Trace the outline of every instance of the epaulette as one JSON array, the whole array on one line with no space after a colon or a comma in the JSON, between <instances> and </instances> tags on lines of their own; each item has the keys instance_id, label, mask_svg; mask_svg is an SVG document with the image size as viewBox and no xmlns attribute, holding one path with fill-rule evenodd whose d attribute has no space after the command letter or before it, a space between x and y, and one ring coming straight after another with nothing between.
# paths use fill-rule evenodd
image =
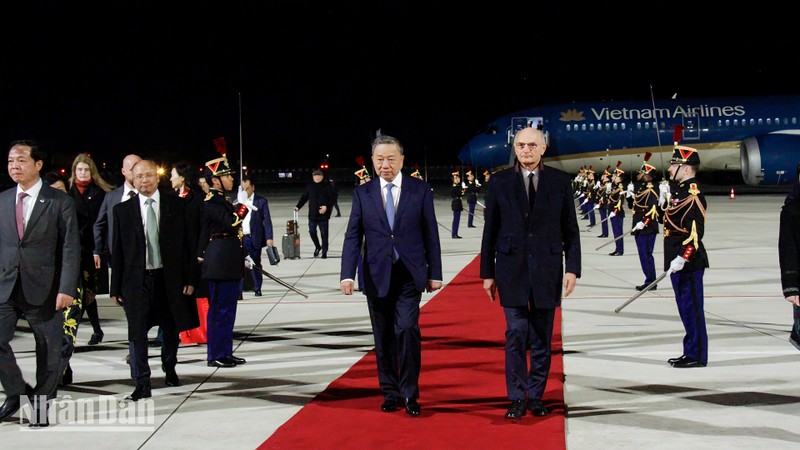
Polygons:
<instances>
[{"instance_id":1,"label":"epaulette","mask_svg":"<svg viewBox=\"0 0 800 450\"><path fill-rule=\"evenodd\" d=\"M224 196L224 193L220 191L214 190L210 190L206 196L204 200L204 201L208 201L212 199L215 195Z\"/></svg>"},{"instance_id":2,"label":"epaulette","mask_svg":"<svg viewBox=\"0 0 800 450\"><path fill-rule=\"evenodd\" d=\"M692 195L697 195L701 192L700 191L696 183L691 183L688 192Z\"/></svg>"},{"instance_id":3,"label":"epaulette","mask_svg":"<svg viewBox=\"0 0 800 450\"><path fill-rule=\"evenodd\" d=\"M205 198L204 197L204 201L208 201L212 199L214 195L212 192L208 192Z\"/></svg>"}]
</instances>

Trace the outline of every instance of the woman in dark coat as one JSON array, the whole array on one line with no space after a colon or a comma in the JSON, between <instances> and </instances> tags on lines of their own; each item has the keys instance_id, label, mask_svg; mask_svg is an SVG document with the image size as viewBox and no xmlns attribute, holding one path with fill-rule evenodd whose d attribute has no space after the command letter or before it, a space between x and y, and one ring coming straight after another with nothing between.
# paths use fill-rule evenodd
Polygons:
<instances>
[{"instance_id":1,"label":"woman in dark coat","mask_svg":"<svg viewBox=\"0 0 800 450\"><path fill-rule=\"evenodd\" d=\"M778 246L782 288L785 299L793 304L793 326L790 335L790 342L800 351L800 182L796 182L786 198L780 214L780 222Z\"/></svg>"},{"instance_id":2,"label":"woman in dark coat","mask_svg":"<svg viewBox=\"0 0 800 450\"><path fill-rule=\"evenodd\" d=\"M463 205L462 198L464 194L464 188L461 182L459 172L452 172L453 184L451 188L451 198L452 196L451 208L453 212L453 217L451 237L454 239L462 239L458 234L461 213L463 210Z\"/></svg>"}]
</instances>

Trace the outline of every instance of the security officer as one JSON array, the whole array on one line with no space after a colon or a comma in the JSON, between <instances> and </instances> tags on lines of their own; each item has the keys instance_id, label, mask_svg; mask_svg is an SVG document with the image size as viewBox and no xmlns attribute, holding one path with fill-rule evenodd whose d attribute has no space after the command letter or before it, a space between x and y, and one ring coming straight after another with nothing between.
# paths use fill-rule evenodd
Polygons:
<instances>
[{"instance_id":1,"label":"security officer","mask_svg":"<svg viewBox=\"0 0 800 450\"><path fill-rule=\"evenodd\" d=\"M671 192L663 218L664 226L664 262L665 270L669 270L678 309L686 333L683 342L683 355L668 360L672 367L679 368L706 367L708 356L708 342L704 312L703 279L704 271L709 265L706 251L702 242L707 205L704 197L701 193L695 177L700 161L697 150L689 147L675 146L669 169L671 179Z\"/></svg>"},{"instance_id":2,"label":"security officer","mask_svg":"<svg viewBox=\"0 0 800 450\"><path fill-rule=\"evenodd\" d=\"M652 153L647 152L642 166L637 177L640 186L633 199L633 210L632 214L633 232L642 269L646 279L642 285L635 287L640 291L656 280L656 272L653 253L656 237L659 231L660 213L658 206L659 194L652 184L655 167L647 163ZM653 286L650 290L655 290L658 286Z\"/></svg>"},{"instance_id":3,"label":"security officer","mask_svg":"<svg viewBox=\"0 0 800 450\"><path fill-rule=\"evenodd\" d=\"M206 162L203 174L210 188L204 202L201 217L200 239L198 251L198 259L202 264L202 279L209 281L209 303L207 341L207 365L211 367L233 367L246 363L245 359L233 356L233 331L240 288L240 282L244 275L244 263L245 253L242 243L242 221L248 212L247 206L243 204L234 206L226 196L224 192L233 190L233 173L225 156Z\"/></svg>"}]
</instances>

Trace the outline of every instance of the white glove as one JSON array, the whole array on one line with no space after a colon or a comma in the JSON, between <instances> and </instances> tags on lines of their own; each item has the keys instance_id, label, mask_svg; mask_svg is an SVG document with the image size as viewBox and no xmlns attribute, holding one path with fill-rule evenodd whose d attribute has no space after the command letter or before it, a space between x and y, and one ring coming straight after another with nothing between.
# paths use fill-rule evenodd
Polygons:
<instances>
[{"instance_id":1,"label":"white glove","mask_svg":"<svg viewBox=\"0 0 800 450\"><path fill-rule=\"evenodd\" d=\"M579 205L582 206L587 203L588 203L588 198L586 199L584 199L582 203Z\"/></svg>"},{"instance_id":2,"label":"white glove","mask_svg":"<svg viewBox=\"0 0 800 450\"><path fill-rule=\"evenodd\" d=\"M616 212L614 211L613 211L609 214L608 218L609 216L609 219L614 217L616 216Z\"/></svg>"},{"instance_id":3,"label":"white glove","mask_svg":"<svg viewBox=\"0 0 800 450\"><path fill-rule=\"evenodd\" d=\"M240 186L237 195L237 204L244 204L246 201L248 196L246 191Z\"/></svg>"},{"instance_id":4,"label":"white glove","mask_svg":"<svg viewBox=\"0 0 800 450\"><path fill-rule=\"evenodd\" d=\"M588 182L587 180L583 180L582 184L585 188L587 186Z\"/></svg>"},{"instance_id":5,"label":"white glove","mask_svg":"<svg viewBox=\"0 0 800 450\"><path fill-rule=\"evenodd\" d=\"M634 226L633 231L637 231L641 230L645 228L645 226L644 222L640 221Z\"/></svg>"},{"instance_id":6,"label":"white glove","mask_svg":"<svg viewBox=\"0 0 800 450\"><path fill-rule=\"evenodd\" d=\"M243 204L250 210L257 211L259 208L255 207L252 200L248 198L247 192L240 187L237 196L237 204Z\"/></svg>"},{"instance_id":7,"label":"white glove","mask_svg":"<svg viewBox=\"0 0 800 450\"><path fill-rule=\"evenodd\" d=\"M579 199L585 197L585 193L581 193L579 197L578 197Z\"/></svg>"},{"instance_id":8,"label":"white glove","mask_svg":"<svg viewBox=\"0 0 800 450\"><path fill-rule=\"evenodd\" d=\"M633 183L629 183L627 187L626 194L626 196L627 198L634 197L635 193L634 192L634 187Z\"/></svg>"},{"instance_id":9,"label":"white glove","mask_svg":"<svg viewBox=\"0 0 800 450\"><path fill-rule=\"evenodd\" d=\"M462 189L466 189L466 185L465 182L462 181L461 185Z\"/></svg>"},{"instance_id":10,"label":"white glove","mask_svg":"<svg viewBox=\"0 0 800 450\"><path fill-rule=\"evenodd\" d=\"M592 208L595 210L596 210L600 208L600 204L594 204L596 205Z\"/></svg>"},{"instance_id":11,"label":"white glove","mask_svg":"<svg viewBox=\"0 0 800 450\"><path fill-rule=\"evenodd\" d=\"M679 271L682 270L686 262L686 260L680 255L673 259L670 264L669 271L674 273Z\"/></svg>"},{"instance_id":12,"label":"white glove","mask_svg":"<svg viewBox=\"0 0 800 450\"><path fill-rule=\"evenodd\" d=\"M595 184L594 188L595 190L600 188L600 186L601 186L599 181L598 180Z\"/></svg>"},{"instance_id":13,"label":"white glove","mask_svg":"<svg viewBox=\"0 0 800 450\"><path fill-rule=\"evenodd\" d=\"M254 262L250 256L251 255L247 255L244 260L245 266L248 269L252 269L253 265L254 267Z\"/></svg>"},{"instance_id":14,"label":"white glove","mask_svg":"<svg viewBox=\"0 0 800 450\"><path fill-rule=\"evenodd\" d=\"M659 206L663 208L665 204L669 202L670 195L670 191L668 183L663 182L659 184Z\"/></svg>"},{"instance_id":15,"label":"white glove","mask_svg":"<svg viewBox=\"0 0 800 450\"><path fill-rule=\"evenodd\" d=\"M606 184L606 194L610 194L613 188L612 182L611 184L610 182Z\"/></svg>"},{"instance_id":16,"label":"white glove","mask_svg":"<svg viewBox=\"0 0 800 450\"><path fill-rule=\"evenodd\" d=\"M479 181L476 177L475 182L476 187L480 187L482 185L479 182Z\"/></svg>"}]
</instances>

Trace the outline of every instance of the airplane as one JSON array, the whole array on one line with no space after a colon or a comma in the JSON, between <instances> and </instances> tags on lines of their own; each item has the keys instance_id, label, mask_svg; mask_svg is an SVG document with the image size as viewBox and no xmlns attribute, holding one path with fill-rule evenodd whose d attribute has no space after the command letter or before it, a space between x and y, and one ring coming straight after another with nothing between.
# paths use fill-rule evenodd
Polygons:
<instances>
[{"instance_id":1,"label":"airplane","mask_svg":"<svg viewBox=\"0 0 800 450\"><path fill-rule=\"evenodd\" d=\"M752 186L774 186L792 184L797 178L800 155L800 96L765 96L761 97L696 98L643 101L608 101L547 105L518 111L495 119L471 139L459 152L461 164L495 170L513 165L515 157L511 144L516 131L527 126L538 127L544 131L548 145L543 161L548 165L575 174L583 167L592 167L601 171L609 166L613 168L621 161L620 168L631 173L639 170L646 152L653 154L648 162L663 174L668 166L675 143L696 148L701 156L699 171L740 171L745 183Z\"/></svg>"}]
</instances>

